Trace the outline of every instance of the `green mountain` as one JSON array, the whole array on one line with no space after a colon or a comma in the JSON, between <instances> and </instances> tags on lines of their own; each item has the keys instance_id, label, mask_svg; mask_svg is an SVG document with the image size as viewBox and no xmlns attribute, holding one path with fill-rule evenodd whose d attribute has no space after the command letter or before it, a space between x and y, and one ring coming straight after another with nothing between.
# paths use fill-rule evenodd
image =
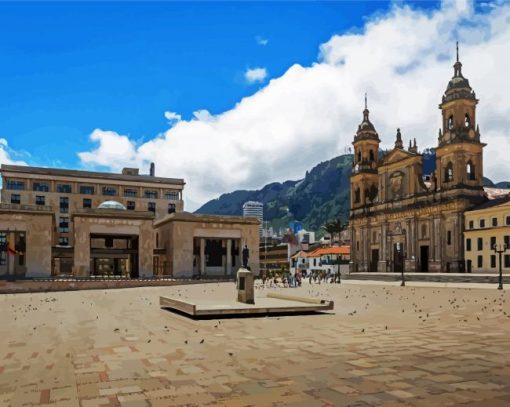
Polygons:
<instances>
[{"instance_id":1,"label":"green mountain","mask_svg":"<svg viewBox=\"0 0 510 407\"><path fill-rule=\"evenodd\" d=\"M240 190L224 194L218 198L208 202L198 209L195 213L233 215L241 215L244 202L251 200L263 202L265 219L270 221L274 228L288 227L289 222L295 220L302 221L306 229L318 231L325 222L332 219L340 218L344 221L347 221L350 203L349 180L352 167L352 154L347 154L322 162L306 173L304 179L297 181L286 181L282 183L271 183L258 190Z\"/></svg>"},{"instance_id":2,"label":"green mountain","mask_svg":"<svg viewBox=\"0 0 510 407\"><path fill-rule=\"evenodd\" d=\"M258 190L240 190L225 194L204 204L195 213L231 215L242 215L242 205L249 200L258 201L264 203L264 219L270 221L274 229L287 228L292 220L302 221L305 229L322 233L321 226L327 222L338 218L343 222L347 222L350 206L350 178L353 158L352 154L346 154L321 163L306 173L305 177L298 181L286 181L282 183L271 183ZM431 149L423 151L423 174L431 174L435 168L435 152ZM495 185L491 180L484 178L485 186L496 186L502 188L510 186L510 182L501 182ZM381 157L386 153L381 150Z\"/></svg>"}]
</instances>

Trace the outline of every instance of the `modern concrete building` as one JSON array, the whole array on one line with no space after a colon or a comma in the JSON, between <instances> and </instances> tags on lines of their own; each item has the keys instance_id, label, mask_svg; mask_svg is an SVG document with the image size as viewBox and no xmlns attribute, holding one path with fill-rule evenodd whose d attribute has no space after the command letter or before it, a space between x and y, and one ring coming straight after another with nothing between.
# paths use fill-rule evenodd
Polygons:
<instances>
[{"instance_id":1,"label":"modern concrete building","mask_svg":"<svg viewBox=\"0 0 510 407\"><path fill-rule=\"evenodd\" d=\"M501 249L504 244L508 250L503 254L502 263L502 267L503 273L510 273L510 196L493 199L470 210L465 212L464 251L467 272L479 273L488 272L494 273L499 271L499 264L498 254L494 252L494 245L498 245L498 249Z\"/></svg>"},{"instance_id":2,"label":"modern concrete building","mask_svg":"<svg viewBox=\"0 0 510 407\"><path fill-rule=\"evenodd\" d=\"M67 276L83 277L96 276L116 276L130 278L149 277L155 275L182 277L205 276L233 276L241 264L241 248L247 245L251 253L249 265L258 274L259 221L254 218L196 215L183 212L182 192L185 182L181 179L155 177L153 165L150 175L140 175L137 169L124 169L121 174L2 165L1 170L3 180L0 209L0 276L32 277Z\"/></svg>"}]
</instances>

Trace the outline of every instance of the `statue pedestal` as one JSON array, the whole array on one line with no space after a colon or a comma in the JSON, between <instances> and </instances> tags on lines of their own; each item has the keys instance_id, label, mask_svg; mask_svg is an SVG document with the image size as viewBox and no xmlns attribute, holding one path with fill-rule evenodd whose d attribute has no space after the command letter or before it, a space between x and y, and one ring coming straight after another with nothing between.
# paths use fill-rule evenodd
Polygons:
<instances>
[{"instance_id":1,"label":"statue pedestal","mask_svg":"<svg viewBox=\"0 0 510 407\"><path fill-rule=\"evenodd\" d=\"M237 273L237 301L248 304L254 304L254 277L253 273L249 270L244 268L240 268Z\"/></svg>"}]
</instances>

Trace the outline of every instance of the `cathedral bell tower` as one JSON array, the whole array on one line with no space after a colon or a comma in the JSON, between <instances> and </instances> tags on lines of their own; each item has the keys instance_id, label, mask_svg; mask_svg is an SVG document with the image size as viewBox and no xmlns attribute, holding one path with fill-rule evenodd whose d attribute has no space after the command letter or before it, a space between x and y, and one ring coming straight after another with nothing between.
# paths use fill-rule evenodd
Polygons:
<instances>
[{"instance_id":1,"label":"cathedral bell tower","mask_svg":"<svg viewBox=\"0 0 510 407\"><path fill-rule=\"evenodd\" d=\"M359 126L353 141L354 152L353 165L351 179L351 209L354 210L370 204L377 200L378 192L378 175L377 170L380 139L373 125L369 119L369 111L367 107L367 98L365 94L365 108L363 112L363 120Z\"/></svg>"},{"instance_id":2,"label":"cathedral bell tower","mask_svg":"<svg viewBox=\"0 0 510 407\"><path fill-rule=\"evenodd\" d=\"M457 44L457 59L454 65L454 75L450 81L442 98L442 102L439 106L442 112L442 127L439 131L438 144L436 151L436 168L437 188L441 190L461 189L477 189L483 192L483 147L486 145L480 142L480 133L476 121L476 107L478 100L468 81L462 74L462 65L459 60L458 43Z\"/></svg>"}]
</instances>

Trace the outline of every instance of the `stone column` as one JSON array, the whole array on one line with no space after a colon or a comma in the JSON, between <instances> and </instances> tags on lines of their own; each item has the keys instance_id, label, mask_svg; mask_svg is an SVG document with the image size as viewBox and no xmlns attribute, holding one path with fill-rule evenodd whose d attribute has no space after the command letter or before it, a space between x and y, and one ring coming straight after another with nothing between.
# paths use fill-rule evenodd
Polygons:
<instances>
[{"instance_id":1,"label":"stone column","mask_svg":"<svg viewBox=\"0 0 510 407\"><path fill-rule=\"evenodd\" d=\"M205 240L206 239L202 238L200 240L200 259L199 272L202 277L205 275Z\"/></svg>"},{"instance_id":2,"label":"stone column","mask_svg":"<svg viewBox=\"0 0 510 407\"><path fill-rule=\"evenodd\" d=\"M226 244L226 275L228 275L232 274L232 257L231 253L232 245L232 241L231 239L227 239Z\"/></svg>"}]
</instances>

